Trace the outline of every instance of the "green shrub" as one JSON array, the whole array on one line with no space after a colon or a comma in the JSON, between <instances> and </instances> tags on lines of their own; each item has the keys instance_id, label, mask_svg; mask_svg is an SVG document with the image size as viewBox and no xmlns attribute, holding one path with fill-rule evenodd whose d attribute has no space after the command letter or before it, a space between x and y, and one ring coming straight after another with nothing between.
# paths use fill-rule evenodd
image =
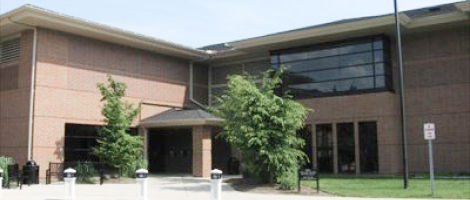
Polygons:
<instances>
[{"instance_id":1,"label":"green shrub","mask_svg":"<svg viewBox=\"0 0 470 200\"><path fill-rule=\"evenodd\" d=\"M278 95L275 91L281 85L283 69L274 72L272 71L264 72L262 77L255 77L248 75L233 75L228 77L228 88L223 95L217 98L217 106L210 109L217 116L224 119L222 137L229 143L240 150L242 157L241 161L244 167L243 174L250 177L244 177L252 180L264 182L274 182L280 184L282 189L292 189L295 185L297 171L304 162L308 161L308 158L302 149L306 142L301 137L297 137L297 131L304 127L304 123L308 113L310 110L294 100L287 94ZM257 80L262 79L260 84Z\"/></svg>"},{"instance_id":2,"label":"green shrub","mask_svg":"<svg viewBox=\"0 0 470 200\"><path fill-rule=\"evenodd\" d=\"M13 164L14 162L14 161L11 157L7 157L1 156L0 159L0 167L3 171L3 182L0 184L5 187L6 187L9 182L8 175L8 169L7 169L9 164Z\"/></svg>"},{"instance_id":3,"label":"green shrub","mask_svg":"<svg viewBox=\"0 0 470 200\"><path fill-rule=\"evenodd\" d=\"M135 177L135 171L142 168L147 169L148 165L147 161L144 159L140 159L133 161L128 164L128 165L123 168L123 175L129 177Z\"/></svg>"},{"instance_id":4,"label":"green shrub","mask_svg":"<svg viewBox=\"0 0 470 200\"><path fill-rule=\"evenodd\" d=\"M93 183L93 182L92 178L94 177L96 173L92 162L88 161L80 161L79 163L78 161L75 167L77 179L78 184L79 183Z\"/></svg>"}]
</instances>

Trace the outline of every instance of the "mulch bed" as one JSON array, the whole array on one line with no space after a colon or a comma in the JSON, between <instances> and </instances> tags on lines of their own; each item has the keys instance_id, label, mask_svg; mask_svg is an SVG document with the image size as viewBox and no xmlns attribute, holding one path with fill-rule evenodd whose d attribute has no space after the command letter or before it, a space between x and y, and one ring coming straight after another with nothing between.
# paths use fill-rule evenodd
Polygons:
<instances>
[{"instance_id":1,"label":"mulch bed","mask_svg":"<svg viewBox=\"0 0 470 200\"><path fill-rule=\"evenodd\" d=\"M316 189L304 186L301 187L301 191L300 193L296 190L298 189L292 190L281 190L278 184L256 184L252 182L244 180L243 178L229 178L231 179L227 179L223 182L226 182L230 184L235 190L244 192L263 193L269 193L274 194L272 193L281 194L296 194L300 195L319 196L333 196L333 195L319 191L319 193L317 193Z\"/></svg>"}]
</instances>

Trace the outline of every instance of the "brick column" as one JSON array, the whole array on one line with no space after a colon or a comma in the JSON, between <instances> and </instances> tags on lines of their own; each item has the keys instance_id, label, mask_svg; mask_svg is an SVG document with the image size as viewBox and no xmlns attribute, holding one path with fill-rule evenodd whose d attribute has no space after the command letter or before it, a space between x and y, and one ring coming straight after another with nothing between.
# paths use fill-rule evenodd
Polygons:
<instances>
[{"instance_id":1,"label":"brick column","mask_svg":"<svg viewBox=\"0 0 470 200\"><path fill-rule=\"evenodd\" d=\"M144 141L143 142L144 145L143 146L144 150L143 148L143 156L145 160L149 161L148 158L148 129L144 127L143 128L142 126L138 128L139 134L141 136L142 136Z\"/></svg>"},{"instance_id":2,"label":"brick column","mask_svg":"<svg viewBox=\"0 0 470 200\"><path fill-rule=\"evenodd\" d=\"M206 126L194 126L192 129L192 172L193 176L198 177L209 177L212 165L211 152L212 145L211 136L211 128Z\"/></svg>"}]
</instances>

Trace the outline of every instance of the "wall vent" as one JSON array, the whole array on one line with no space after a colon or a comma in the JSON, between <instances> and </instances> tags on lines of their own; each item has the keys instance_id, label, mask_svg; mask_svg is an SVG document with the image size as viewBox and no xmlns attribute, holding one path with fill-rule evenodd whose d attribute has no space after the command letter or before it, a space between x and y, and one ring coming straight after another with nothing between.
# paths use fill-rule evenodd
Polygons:
<instances>
[{"instance_id":1,"label":"wall vent","mask_svg":"<svg viewBox=\"0 0 470 200\"><path fill-rule=\"evenodd\" d=\"M20 40L18 39L15 39L6 41L0 43L0 64L4 64L15 63L19 61L20 57Z\"/></svg>"}]
</instances>

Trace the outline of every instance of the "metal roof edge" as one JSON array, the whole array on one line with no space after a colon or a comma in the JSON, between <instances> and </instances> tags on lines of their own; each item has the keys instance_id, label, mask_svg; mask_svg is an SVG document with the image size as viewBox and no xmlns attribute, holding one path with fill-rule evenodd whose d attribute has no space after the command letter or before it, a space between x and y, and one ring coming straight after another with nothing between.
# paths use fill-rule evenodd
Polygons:
<instances>
[{"instance_id":1,"label":"metal roof edge","mask_svg":"<svg viewBox=\"0 0 470 200\"><path fill-rule=\"evenodd\" d=\"M334 33L346 32L352 30L351 28L354 28L358 30L368 28L378 27L395 23L393 14L384 14L382 15L370 16L346 19L310 26L303 27L295 29L249 38L231 41L231 42L207 45L199 48L200 49L206 49L227 47L216 54L216 57L227 57L241 54L236 50L252 47L269 43L284 42L290 40L299 39L296 37L315 37L310 33L317 32L321 32L321 34L332 34L328 30L334 31ZM422 23L418 20L419 23L414 23L415 20L408 17L409 13L433 8L453 5L460 10L468 13L470 1L464 1L437 5L421 8L403 11L400 12L400 23L405 26L410 25L410 28L416 28L425 25L432 25L432 22ZM449 20L458 20L461 19L451 14L439 14L439 16L452 18ZM440 17L426 17L430 20L438 19ZM436 23L440 23L444 20L440 19Z\"/></svg>"}]
</instances>

